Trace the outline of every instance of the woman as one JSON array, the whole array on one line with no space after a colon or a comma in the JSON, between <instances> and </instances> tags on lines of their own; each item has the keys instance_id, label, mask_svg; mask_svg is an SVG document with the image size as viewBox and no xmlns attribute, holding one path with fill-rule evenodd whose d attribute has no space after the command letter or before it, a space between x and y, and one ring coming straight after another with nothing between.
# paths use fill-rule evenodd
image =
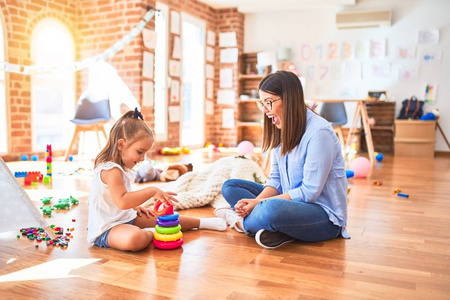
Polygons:
<instances>
[{"instance_id":1,"label":"woman","mask_svg":"<svg viewBox=\"0 0 450 300\"><path fill-rule=\"evenodd\" d=\"M279 71L264 78L259 85L260 100L257 104L264 114L263 151L272 150L272 170L268 182L263 185L254 182L236 179L227 180L222 187L222 194L232 208L220 208L216 210L215 215L226 220L229 226L250 236L255 236L256 242L264 248L273 249L293 240L315 242L333 239L339 236L349 237L346 231L347 215L347 181L345 171L345 163L337 137L329 123L306 107L302 87L298 77L293 72Z\"/></svg>"}]
</instances>

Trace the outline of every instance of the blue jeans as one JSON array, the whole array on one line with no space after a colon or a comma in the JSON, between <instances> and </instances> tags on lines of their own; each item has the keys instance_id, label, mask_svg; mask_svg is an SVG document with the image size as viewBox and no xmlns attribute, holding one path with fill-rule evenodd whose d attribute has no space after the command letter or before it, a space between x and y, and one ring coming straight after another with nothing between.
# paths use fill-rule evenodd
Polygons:
<instances>
[{"instance_id":1,"label":"blue jeans","mask_svg":"<svg viewBox=\"0 0 450 300\"><path fill-rule=\"evenodd\" d=\"M333 239L339 236L341 232L341 227L333 224L329 219L328 215L322 207L316 204L280 199L268 199L257 204L248 216L244 218L243 223L244 228L248 235L254 235L261 229L265 229L274 232L282 232L298 240L309 242L316 242ZM264 189L263 185L250 181L238 179L229 179L222 185L222 193L227 202L233 207L240 200L244 198L251 199L256 198Z\"/></svg>"}]
</instances>

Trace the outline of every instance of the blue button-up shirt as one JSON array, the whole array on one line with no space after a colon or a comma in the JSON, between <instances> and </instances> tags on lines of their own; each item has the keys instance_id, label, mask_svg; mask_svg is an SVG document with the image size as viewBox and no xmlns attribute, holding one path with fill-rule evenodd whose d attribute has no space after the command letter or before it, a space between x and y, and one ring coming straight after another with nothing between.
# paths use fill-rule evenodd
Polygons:
<instances>
[{"instance_id":1,"label":"blue button-up shirt","mask_svg":"<svg viewBox=\"0 0 450 300\"><path fill-rule=\"evenodd\" d=\"M294 148L291 152L284 156L280 155L281 147L274 148L272 154L272 171L266 185L277 189L280 194L287 193L293 201L301 201L320 205L327 213L331 222L336 225L342 227L342 237L349 238L346 230L347 218L347 181L345 169L345 162L339 141L332 127L326 120L307 109L307 115L306 130L299 145Z\"/></svg>"}]
</instances>

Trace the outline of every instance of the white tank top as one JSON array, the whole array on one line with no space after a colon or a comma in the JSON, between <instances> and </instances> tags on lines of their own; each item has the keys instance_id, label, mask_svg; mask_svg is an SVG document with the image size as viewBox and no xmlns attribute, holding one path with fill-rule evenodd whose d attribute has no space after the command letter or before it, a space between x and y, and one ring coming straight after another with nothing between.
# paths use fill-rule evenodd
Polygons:
<instances>
[{"instance_id":1,"label":"white tank top","mask_svg":"<svg viewBox=\"0 0 450 300\"><path fill-rule=\"evenodd\" d=\"M121 166L113 162L105 162L99 164L94 171L90 195L88 200L89 204L88 234L87 239L88 243L93 244L96 239L107 230L117 225L125 223L136 218L137 214L133 208L123 210L118 208L115 204L112 198L108 187L101 179L101 172L104 170L109 170L113 168L117 168L121 170L123 174L124 185L128 191L132 191L131 183L133 183L135 178L135 173L132 171L125 172Z\"/></svg>"}]
</instances>

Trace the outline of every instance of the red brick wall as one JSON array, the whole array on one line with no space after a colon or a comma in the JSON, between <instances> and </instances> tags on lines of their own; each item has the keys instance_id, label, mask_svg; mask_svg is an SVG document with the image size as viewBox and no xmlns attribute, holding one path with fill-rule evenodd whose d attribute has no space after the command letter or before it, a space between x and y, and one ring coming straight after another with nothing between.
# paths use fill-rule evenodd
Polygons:
<instances>
[{"instance_id":1,"label":"red brick wall","mask_svg":"<svg viewBox=\"0 0 450 300\"><path fill-rule=\"evenodd\" d=\"M240 13L234 8L218 10L216 16L216 45L217 45L215 53L216 57L215 72L215 95L217 100L217 91L219 88L219 76L220 68L233 68L233 87L237 93L239 69L238 68L238 63L229 64L231 63L220 63L220 50L225 48L218 48L219 40L219 34L225 32L235 32L236 34L237 45L239 56L243 51L244 27L244 15ZM227 108L234 108L235 112L235 121L236 119L236 103L233 107L221 104L219 105L216 99L214 108L214 117L211 124L208 127L210 128L209 137L212 143L216 144L223 143L224 146L236 146L237 138L237 129L222 128L222 109ZM237 98L239 95L235 94Z\"/></svg>"},{"instance_id":2,"label":"red brick wall","mask_svg":"<svg viewBox=\"0 0 450 300\"><path fill-rule=\"evenodd\" d=\"M33 0L5 0L0 2L0 6L4 17L6 32L5 34L6 46L5 60L13 64L28 65L32 65L30 53L30 40L32 31L37 22L47 17L55 18L66 24L70 29L74 29L76 22L76 9L74 1L66 0L41 1ZM31 151L32 143L31 120L31 79L29 75L25 75L12 73L6 73L6 99L9 104L7 108L7 119L9 130L9 152L16 154L27 153Z\"/></svg>"},{"instance_id":3,"label":"red brick wall","mask_svg":"<svg viewBox=\"0 0 450 300\"><path fill-rule=\"evenodd\" d=\"M155 0L96 0L84 1L62 0L1 0L0 5L5 21L7 47L5 60L13 64L30 65L34 64L30 59L30 40L32 31L37 22L46 17L53 17L66 24L73 34L76 45L76 61L101 53L131 30L139 21L146 11L148 5L155 6ZM10 155L31 154L31 109L30 76L11 73L6 73L7 94L6 98L8 103L7 114L8 118ZM206 22L206 29L216 32L214 99L216 98L219 82L219 57L218 38L219 32L235 31L237 35L239 53L243 48L243 25L244 17L236 9L216 10L195 0L160 0L168 5L170 10L185 12ZM120 76L142 105L142 59L144 48L142 39L140 35L108 61L118 70ZM216 144L222 142L225 146L236 145L236 129L221 129L221 107L216 104L213 116L206 116L205 125L206 131L205 141L210 141ZM174 147L180 145L180 123L169 123L168 141L157 143L154 150L164 146ZM77 72L77 91L74 99L87 87L87 69ZM143 112L145 119L153 129L154 126L154 108L145 108ZM173 45L173 34L170 34L169 59ZM146 27L154 30L154 23L152 19ZM237 63L235 65L235 86L237 86Z\"/></svg>"}]
</instances>

